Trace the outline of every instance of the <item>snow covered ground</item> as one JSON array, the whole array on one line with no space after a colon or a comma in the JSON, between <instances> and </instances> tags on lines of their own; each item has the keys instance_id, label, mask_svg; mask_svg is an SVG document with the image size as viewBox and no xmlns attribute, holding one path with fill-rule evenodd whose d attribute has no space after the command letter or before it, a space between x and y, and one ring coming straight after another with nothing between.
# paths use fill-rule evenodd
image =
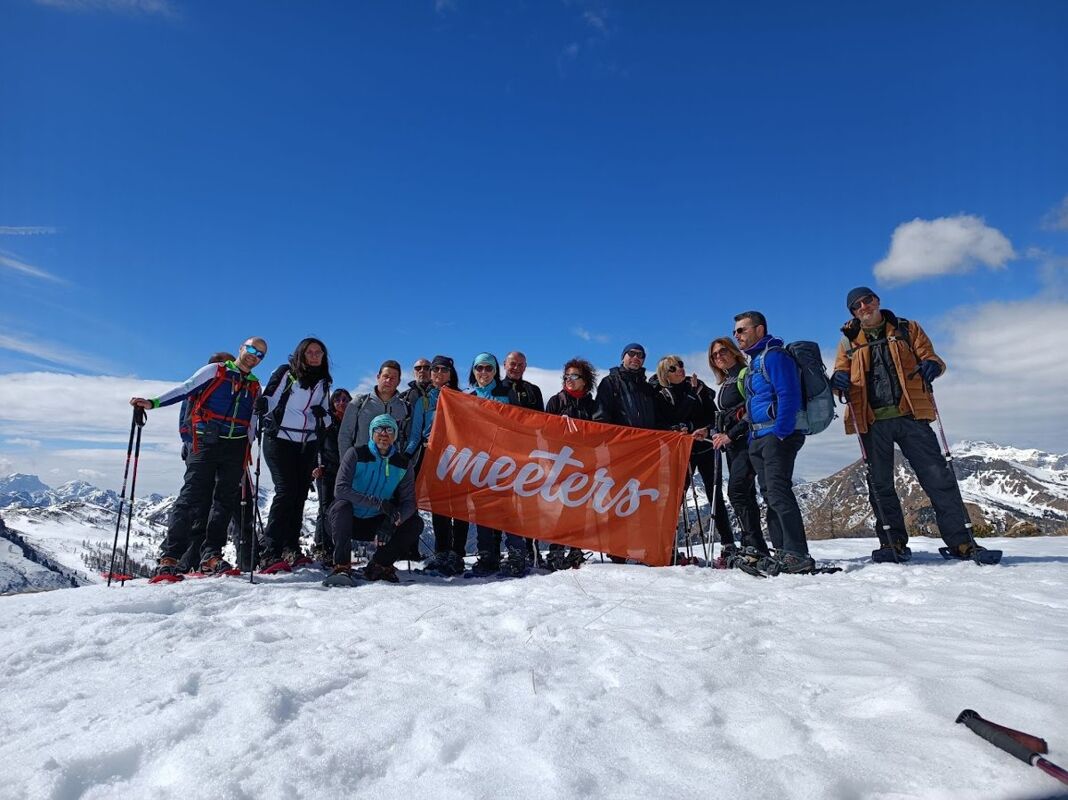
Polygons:
<instances>
[{"instance_id":1,"label":"snow covered ground","mask_svg":"<svg viewBox=\"0 0 1068 800\"><path fill-rule=\"evenodd\" d=\"M914 540L915 561L906 566L867 564L871 539L814 542L814 555L844 560L846 573L758 580L737 572L590 563L580 570L505 582L417 579L414 583L325 590L312 570L260 581L203 578L168 587L134 583L0 598L0 753L2 798L286 798L347 796L369 798L1050 798L1062 787L953 722L963 708L1048 739L1053 761L1068 765L1068 721L1062 700L1068 681L1068 538L987 541L1008 551L1000 568L942 562L934 540Z\"/></svg>"}]
</instances>

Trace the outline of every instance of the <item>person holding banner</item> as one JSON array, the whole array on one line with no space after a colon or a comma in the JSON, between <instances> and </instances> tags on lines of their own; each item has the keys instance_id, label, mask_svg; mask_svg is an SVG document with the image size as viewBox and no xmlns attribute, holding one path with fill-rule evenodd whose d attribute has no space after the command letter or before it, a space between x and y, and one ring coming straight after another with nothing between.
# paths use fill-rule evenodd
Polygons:
<instances>
[{"instance_id":1,"label":"person holding banner","mask_svg":"<svg viewBox=\"0 0 1068 800\"><path fill-rule=\"evenodd\" d=\"M594 420L622 426L652 429L662 428L657 418L656 388L647 381L644 365L646 354L644 347L637 343L630 343L623 349L621 366L613 367L597 388L596 396L598 407Z\"/></svg>"},{"instance_id":2,"label":"person holding banner","mask_svg":"<svg viewBox=\"0 0 1068 800\"><path fill-rule=\"evenodd\" d=\"M398 423L389 415L383 414L371 419L369 426L371 440L370 444L350 447L343 458L335 487L336 498L330 509L331 532L334 539L334 573L323 582L329 586L354 586L351 563L353 538L371 542L383 526L390 529L388 540L377 548L371 560L363 570L363 578L372 581L400 582L393 564L408 552L422 529L422 520L417 512L413 477L408 458L394 447L399 431Z\"/></svg>"},{"instance_id":3,"label":"person holding banner","mask_svg":"<svg viewBox=\"0 0 1068 800\"><path fill-rule=\"evenodd\" d=\"M434 554L424 566L424 572L450 578L465 572L464 560L470 524L465 520L433 512L432 521L434 533ZM424 395L428 401L419 426L421 447L425 448L431 433L441 394L445 390L459 391L459 381L453 358L437 354L431 363L430 377L431 385ZM413 413L413 433L415 429L415 421L421 419L417 413Z\"/></svg>"},{"instance_id":4,"label":"person holding banner","mask_svg":"<svg viewBox=\"0 0 1068 800\"><path fill-rule=\"evenodd\" d=\"M591 388L596 384L596 371L590 362L584 359L573 358L564 365L562 390L548 399L545 409L547 413L568 417L572 419L592 420L597 407ZM563 544L549 543L546 565L553 571L579 567L584 560L583 549L575 547L567 548Z\"/></svg>"},{"instance_id":5,"label":"person holding banner","mask_svg":"<svg viewBox=\"0 0 1068 800\"><path fill-rule=\"evenodd\" d=\"M688 378L681 357L677 355L669 355L659 359L656 376L660 388L658 395L660 420L668 429L693 434L696 440L691 451L690 474L687 478L687 487L694 468L700 472L721 542L721 558L726 559L734 555L734 540L722 492L713 490L719 477L719 453L709 442L703 441L707 436L709 427L714 423L716 411L714 393L694 374Z\"/></svg>"},{"instance_id":6,"label":"person holding banner","mask_svg":"<svg viewBox=\"0 0 1068 800\"><path fill-rule=\"evenodd\" d=\"M503 533L508 557L503 563L500 558L502 530L476 525L478 557L471 570L473 576L484 577L496 573L510 577L524 577L530 570L529 555L531 551L531 543L529 539L510 533ZM475 357L468 377L469 393L483 399L507 404L520 405L514 391L502 384L499 363L493 354L483 352Z\"/></svg>"}]
</instances>

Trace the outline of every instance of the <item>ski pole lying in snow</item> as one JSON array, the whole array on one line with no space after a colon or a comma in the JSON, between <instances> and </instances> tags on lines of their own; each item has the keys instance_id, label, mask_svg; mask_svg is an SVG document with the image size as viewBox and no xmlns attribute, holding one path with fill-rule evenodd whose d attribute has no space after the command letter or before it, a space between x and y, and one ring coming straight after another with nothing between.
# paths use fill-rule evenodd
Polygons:
<instances>
[{"instance_id":1,"label":"ski pole lying in snow","mask_svg":"<svg viewBox=\"0 0 1068 800\"><path fill-rule=\"evenodd\" d=\"M131 423L123 480L118 508L113 546L108 573L108 581L106 585L110 587L113 577L117 577L115 573L115 565L119 532L121 525L126 496L127 480L130 474L131 456L133 463L133 481L131 485L129 515L125 548L123 557L122 578L124 584L126 577L126 566L134 499L134 493L141 438L141 430L145 424L146 420L145 410L139 406L134 406ZM136 448L135 445L135 430L136 432Z\"/></svg>"},{"instance_id":2,"label":"ski pole lying in snow","mask_svg":"<svg viewBox=\"0 0 1068 800\"><path fill-rule=\"evenodd\" d=\"M1040 755L1048 753L1048 747L1043 739L984 720L975 710L967 709L958 714L956 722L964 724L972 731L992 744L1031 766L1035 766L1063 783L1068 784L1068 771L1045 759Z\"/></svg>"}]
</instances>

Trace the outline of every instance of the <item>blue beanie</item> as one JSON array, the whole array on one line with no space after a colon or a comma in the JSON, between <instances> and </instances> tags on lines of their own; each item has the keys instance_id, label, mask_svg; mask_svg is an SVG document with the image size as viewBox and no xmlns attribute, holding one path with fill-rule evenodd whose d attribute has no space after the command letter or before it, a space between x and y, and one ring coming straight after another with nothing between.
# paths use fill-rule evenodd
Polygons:
<instances>
[{"instance_id":1,"label":"blue beanie","mask_svg":"<svg viewBox=\"0 0 1068 800\"><path fill-rule=\"evenodd\" d=\"M625 356L629 350L636 350L642 353L643 359L646 355L646 352L644 348L641 344L635 342L629 344L624 347L621 354L621 358Z\"/></svg>"},{"instance_id":2,"label":"blue beanie","mask_svg":"<svg viewBox=\"0 0 1068 800\"><path fill-rule=\"evenodd\" d=\"M395 419L390 414L380 414L373 418L370 423L369 430L372 434L377 428L391 428L395 437L398 433L398 425Z\"/></svg>"},{"instance_id":3,"label":"blue beanie","mask_svg":"<svg viewBox=\"0 0 1068 800\"><path fill-rule=\"evenodd\" d=\"M492 365L495 369L499 368L496 357L492 354L487 352L484 352L477 355L472 362L472 366L483 364L487 364Z\"/></svg>"}]
</instances>

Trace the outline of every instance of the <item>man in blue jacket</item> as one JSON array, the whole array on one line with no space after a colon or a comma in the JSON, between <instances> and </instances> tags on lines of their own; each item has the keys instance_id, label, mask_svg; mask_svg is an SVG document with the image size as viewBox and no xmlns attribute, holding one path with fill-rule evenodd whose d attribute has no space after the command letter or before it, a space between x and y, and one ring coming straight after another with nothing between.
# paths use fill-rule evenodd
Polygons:
<instances>
[{"instance_id":1,"label":"man in blue jacket","mask_svg":"<svg viewBox=\"0 0 1068 800\"><path fill-rule=\"evenodd\" d=\"M782 340L768 334L766 318L759 311L747 311L735 316L735 340L750 359L745 381L746 408L750 426L749 455L756 472L767 507L767 526L776 554L760 560L759 568L771 574L808 572L814 570L814 562L809 554L802 516L793 489L793 474L796 457L804 442L804 434L796 430L796 416L802 405L802 389L798 365L786 351Z\"/></svg>"},{"instance_id":2,"label":"man in blue jacket","mask_svg":"<svg viewBox=\"0 0 1068 800\"><path fill-rule=\"evenodd\" d=\"M416 509L413 471L409 467L409 458L394 447L399 430L396 420L388 414L379 414L369 422L370 440L369 444L349 447L342 459L335 487L335 499L330 508L331 529L335 545L335 571L323 584L330 586L354 586L351 567L352 540L371 541L384 527L389 540L379 546L363 573L365 579L400 582L393 564L408 553L422 530L423 523Z\"/></svg>"}]
</instances>

